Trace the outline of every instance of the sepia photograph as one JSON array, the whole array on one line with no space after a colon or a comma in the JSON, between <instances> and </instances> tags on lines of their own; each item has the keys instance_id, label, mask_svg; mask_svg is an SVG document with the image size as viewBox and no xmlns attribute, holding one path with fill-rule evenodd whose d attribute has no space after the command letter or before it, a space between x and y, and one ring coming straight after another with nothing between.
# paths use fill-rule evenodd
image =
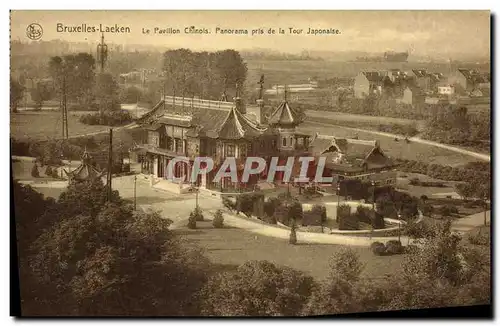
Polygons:
<instances>
[{"instance_id":1,"label":"sepia photograph","mask_svg":"<svg viewBox=\"0 0 500 326\"><path fill-rule=\"evenodd\" d=\"M492 318L491 209L492 92L491 87L492 13L484 10L166 10L10 10L10 191L11 315L23 317L313 317L449 317Z\"/></svg>"}]
</instances>

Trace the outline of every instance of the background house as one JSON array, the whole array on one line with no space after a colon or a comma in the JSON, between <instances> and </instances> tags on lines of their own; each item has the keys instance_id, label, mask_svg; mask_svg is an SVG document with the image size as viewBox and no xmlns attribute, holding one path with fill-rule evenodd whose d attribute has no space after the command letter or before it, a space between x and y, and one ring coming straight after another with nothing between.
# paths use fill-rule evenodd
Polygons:
<instances>
[{"instance_id":1,"label":"background house","mask_svg":"<svg viewBox=\"0 0 500 326\"><path fill-rule=\"evenodd\" d=\"M371 94L375 94L380 95L383 90L384 84L388 79L386 74L380 72L374 71L369 72L361 72L355 77L354 84L354 94L356 98L364 98Z\"/></svg>"}]
</instances>

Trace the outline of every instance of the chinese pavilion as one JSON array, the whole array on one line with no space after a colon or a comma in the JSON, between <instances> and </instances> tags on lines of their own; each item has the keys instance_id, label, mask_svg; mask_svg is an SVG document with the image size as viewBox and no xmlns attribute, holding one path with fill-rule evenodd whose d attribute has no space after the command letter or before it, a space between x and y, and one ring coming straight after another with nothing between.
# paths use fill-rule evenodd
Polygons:
<instances>
[{"instance_id":1,"label":"chinese pavilion","mask_svg":"<svg viewBox=\"0 0 500 326\"><path fill-rule=\"evenodd\" d=\"M184 156L190 159L190 164L179 162L174 166L174 176L178 177L189 173L195 157L210 156L214 161L214 168L210 174L199 176L198 185L202 188L218 190L252 189L259 180L267 177L269 163L260 175L253 175L247 183L234 182L228 177L217 183L213 182L217 170L227 157L235 157L238 168L238 175L241 176L245 160L249 156L264 157L268 163L272 157L280 157L279 165L285 165L286 157L308 155L309 139L310 135L299 132L296 128L303 120L303 116L291 107L286 98L266 117L264 113L264 103L262 99L257 100L257 105L246 107L237 93L234 103L227 102L187 99L184 104L184 99L173 97L165 97L147 114L137 121L142 135L136 139L136 146L130 151L136 154L137 161L142 163L142 172L164 180L167 176L167 165L173 157ZM282 180L282 175L277 174L275 180Z\"/></svg>"}]
</instances>

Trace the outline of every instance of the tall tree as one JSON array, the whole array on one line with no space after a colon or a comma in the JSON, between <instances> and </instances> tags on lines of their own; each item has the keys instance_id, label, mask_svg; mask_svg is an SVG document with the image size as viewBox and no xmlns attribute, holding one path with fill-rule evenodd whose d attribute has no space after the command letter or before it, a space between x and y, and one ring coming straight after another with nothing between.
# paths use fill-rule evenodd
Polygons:
<instances>
[{"instance_id":1,"label":"tall tree","mask_svg":"<svg viewBox=\"0 0 500 326\"><path fill-rule=\"evenodd\" d=\"M17 111L18 105L19 103L22 99L24 94L25 88L16 80L11 76L10 81L10 105L12 112L16 113Z\"/></svg>"},{"instance_id":2,"label":"tall tree","mask_svg":"<svg viewBox=\"0 0 500 326\"><path fill-rule=\"evenodd\" d=\"M32 99L35 103L35 108L37 109L41 109L45 101L49 100L53 97L54 91L52 87L47 83L41 82L37 82L35 87L31 91L31 97Z\"/></svg>"},{"instance_id":3,"label":"tall tree","mask_svg":"<svg viewBox=\"0 0 500 326\"><path fill-rule=\"evenodd\" d=\"M245 63L239 53L235 50L227 49L228 50L220 51L216 52L215 60L215 67L221 81L222 91L235 90L236 84L243 85L246 79L248 69Z\"/></svg>"},{"instance_id":4,"label":"tall tree","mask_svg":"<svg viewBox=\"0 0 500 326\"><path fill-rule=\"evenodd\" d=\"M107 73L101 73L97 75L95 86L95 95L97 104L101 112L120 110L120 104L118 95L119 87L116 81L111 74Z\"/></svg>"},{"instance_id":5,"label":"tall tree","mask_svg":"<svg viewBox=\"0 0 500 326\"><path fill-rule=\"evenodd\" d=\"M92 98L92 92L95 80L95 60L91 54L85 53L80 53L76 55L67 55L63 57L56 56L51 58L49 62L49 71L54 81L54 86L60 97L65 91L68 101L76 102L85 105L90 105Z\"/></svg>"}]
</instances>

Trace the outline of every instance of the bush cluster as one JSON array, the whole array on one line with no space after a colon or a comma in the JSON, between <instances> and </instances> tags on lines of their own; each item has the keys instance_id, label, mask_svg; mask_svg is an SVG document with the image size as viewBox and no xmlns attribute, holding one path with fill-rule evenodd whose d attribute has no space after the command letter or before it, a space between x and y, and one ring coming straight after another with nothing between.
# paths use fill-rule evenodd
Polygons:
<instances>
[{"instance_id":1,"label":"bush cluster","mask_svg":"<svg viewBox=\"0 0 500 326\"><path fill-rule=\"evenodd\" d=\"M452 215L453 214L458 214L458 209L456 206L449 204L445 204L447 205L440 206L437 210L438 213L443 216L447 217Z\"/></svg>"},{"instance_id":2,"label":"bush cluster","mask_svg":"<svg viewBox=\"0 0 500 326\"><path fill-rule=\"evenodd\" d=\"M90 125L100 125L115 126L119 126L127 124L132 122L133 118L129 111L122 110L117 110L113 111L108 111L82 115L79 119L79 122Z\"/></svg>"},{"instance_id":3,"label":"bush cluster","mask_svg":"<svg viewBox=\"0 0 500 326\"><path fill-rule=\"evenodd\" d=\"M337 214L338 226L339 230L359 230L359 218L357 214L351 214L351 208L349 205L343 204L337 207Z\"/></svg>"},{"instance_id":4,"label":"bush cluster","mask_svg":"<svg viewBox=\"0 0 500 326\"><path fill-rule=\"evenodd\" d=\"M385 245L381 242L375 242L371 244L371 249L373 253L374 254L378 256L393 255L400 254L404 253L404 247L399 240L389 240Z\"/></svg>"},{"instance_id":5,"label":"bush cluster","mask_svg":"<svg viewBox=\"0 0 500 326\"><path fill-rule=\"evenodd\" d=\"M223 228L224 224L224 220L222 211L219 209L214 213L214 217L212 222L215 229L216 228Z\"/></svg>"},{"instance_id":6,"label":"bush cluster","mask_svg":"<svg viewBox=\"0 0 500 326\"><path fill-rule=\"evenodd\" d=\"M409 180L409 184L412 185L416 186L429 187L446 187L446 186L443 182L435 181L422 181L417 178L413 178Z\"/></svg>"},{"instance_id":7,"label":"bush cluster","mask_svg":"<svg viewBox=\"0 0 500 326\"><path fill-rule=\"evenodd\" d=\"M305 226L321 226L325 224L327 218L326 209L327 208L322 205L314 205L310 211L303 211L302 225Z\"/></svg>"},{"instance_id":8,"label":"bush cluster","mask_svg":"<svg viewBox=\"0 0 500 326\"><path fill-rule=\"evenodd\" d=\"M398 159L397 161L399 170L403 172L412 173L418 173L427 175L433 178L449 181L461 181L471 183L489 183L491 179L491 175L488 171L484 172L474 169L446 166L435 164L429 164L424 162L411 160Z\"/></svg>"}]
</instances>

